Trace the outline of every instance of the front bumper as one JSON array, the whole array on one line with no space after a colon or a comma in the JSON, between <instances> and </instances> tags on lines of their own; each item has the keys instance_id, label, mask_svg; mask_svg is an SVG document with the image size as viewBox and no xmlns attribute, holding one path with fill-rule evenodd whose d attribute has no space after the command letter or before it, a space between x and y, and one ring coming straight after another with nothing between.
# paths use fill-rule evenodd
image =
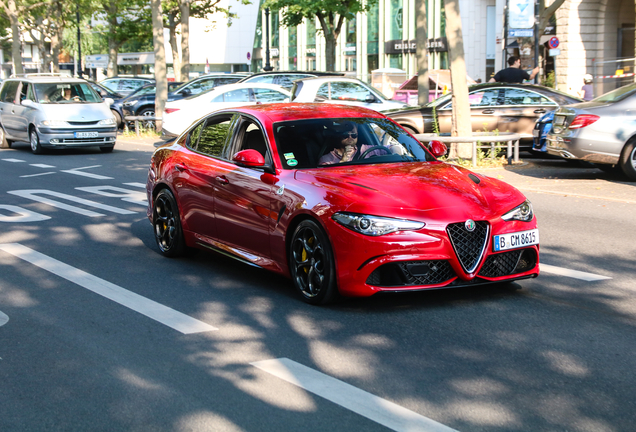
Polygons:
<instances>
[{"instance_id":1,"label":"front bumper","mask_svg":"<svg viewBox=\"0 0 636 432\"><path fill-rule=\"evenodd\" d=\"M58 148L101 146L115 145L117 132L116 126L110 126L108 127L82 128L58 128L38 127L37 130L40 140L41 147ZM96 136L81 137L77 135L85 132L96 133Z\"/></svg>"},{"instance_id":2,"label":"front bumper","mask_svg":"<svg viewBox=\"0 0 636 432\"><path fill-rule=\"evenodd\" d=\"M594 150L596 148L603 148L606 143L580 137L575 133L569 130L569 133L557 135L553 134L547 135L546 144L547 153L567 159L572 159L581 160L592 163L609 164L618 164L620 157L620 148L618 153L613 153Z\"/></svg>"}]
</instances>

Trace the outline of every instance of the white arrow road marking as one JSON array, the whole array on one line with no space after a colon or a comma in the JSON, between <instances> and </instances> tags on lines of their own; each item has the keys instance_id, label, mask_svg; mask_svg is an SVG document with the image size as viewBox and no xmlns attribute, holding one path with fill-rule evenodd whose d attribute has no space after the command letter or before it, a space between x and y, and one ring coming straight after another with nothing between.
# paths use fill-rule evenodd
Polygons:
<instances>
[{"instance_id":1,"label":"white arrow road marking","mask_svg":"<svg viewBox=\"0 0 636 432\"><path fill-rule=\"evenodd\" d=\"M24 175L20 176L20 178L24 178L40 176L46 175L55 174L55 172L44 172L46 173L41 173L28 175Z\"/></svg>"},{"instance_id":2,"label":"white arrow road marking","mask_svg":"<svg viewBox=\"0 0 636 432\"><path fill-rule=\"evenodd\" d=\"M457 432L449 427L372 394L286 358L280 358L250 363L254 366L277 377L357 413L391 429L397 431L450 432Z\"/></svg>"},{"instance_id":3,"label":"white arrow road marking","mask_svg":"<svg viewBox=\"0 0 636 432\"><path fill-rule=\"evenodd\" d=\"M540 271L559 275L586 281L595 281L613 279L610 277L584 272L563 268L541 263L540 266Z\"/></svg>"},{"instance_id":4,"label":"white arrow road marking","mask_svg":"<svg viewBox=\"0 0 636 432\"><path fill-rule=\"evenodd\" d=\"M9 321L9 317L1 311L0 312L0 327L7 323Z\"/></svg>"},{"instance_id":5,"label":"white arrow road marking","mask_svg":"<svg viewBox=\"0 0 636 432\"><path fill-rule=\"evenodd\" d=\"M64 170L60 171L63 172L78 175L92 178L97 179L105 180L108 179L113 179L112 177L104 176L96 174L88 173L79 170L91 169L92 168L101 167L101 165L94 165L96 166L91 166L76 168L69 170Z\"/></svg>"},{"instance_id":6,"label":"white arrow road marking","mask_svg":"<svg viewBox=\"0 0 636 432\"><path fill-rule=\"evenodd\" d=\"M74 206L65 204L55 200L39 196L36 194L47 195L86 205L87 206L104 210L119 214L133 214L138 213L132 211L110 206L93 201L80 198L65 194L47 190L39 189L34 189L30 190L26 190L8 191L8 193L28 199L46 204L62 209L87 216L94 217L105 216L102 214Z\"/></svg>"},{"instance_id":7,"label":"white arrow road marking","mask_svg":"<svg viewBox=\"0 0 636 432\"><path fill-rule=\"evenodd\" d=\"M131 309L184 334L188 334L219 330L203 322L139 295L78 269L33 250L18 243L0 244L0 249L23 260L63 278L93 292Z\"/></svg>"},{"instance_id":8,"label":"white arrow road marking","mask_svg":"<svg viewBox=\"0 0 636 432\"><path fill-rule=\"evenodd\" d=\"M143 206L147 206L147 200L146 193L134 190L131 190L107 185L105 186L79 187L75 188L75 189L84 191L108 197L120 198L121 200Z\"/></svg>"},{"instance_id":9,"label":"white arrow road marking","mask_svg":"<svg viewBox=\"0 0 636 432\"><path fill-rule=\"evenodd\" d=\"M55 166L44 164L28 164L31 166L42 168L55 168Z\"/></svg>"},{"instance_id":10,"label":"white arrow road marking","mask_svg":"<svg viewBox=\"0 0 636 432\"><path fill-rule=\"evenodd\" d=\"M22 162L26 162L27 161L16 159L11 158L7 158L5 159L1 159L4 161L18 163Z\"/></svg>"},{"instance_id":11,"label":"white arrow road marking","mask_svg":"<svg viewBox=\"0 0 636 432\"><path fill-rule=\"evenodd\" d=\"M18 215L19 216L7 216L0 213L0 222L33 222L47 220L51 217L44 215L16 206L10 205L0 205L0 209L8 210Z\"/></svg>"}]
</instances>

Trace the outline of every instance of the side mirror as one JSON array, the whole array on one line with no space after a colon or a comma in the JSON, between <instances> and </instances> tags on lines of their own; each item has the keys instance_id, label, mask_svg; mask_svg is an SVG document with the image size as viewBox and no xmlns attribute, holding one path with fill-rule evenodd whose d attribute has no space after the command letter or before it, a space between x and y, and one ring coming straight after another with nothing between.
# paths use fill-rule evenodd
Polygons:
<instances>
[{"instance_id":1,"label":"side mirror","mask_svg":"<svg viewBox=\"0 0 636 432\"><path fill-rule=\"evenodd\" d=\"M187 88L183 89L180 93L185 96L188 96L192 94L191 89Z\"/></svg>"},{"instance_id":2,"label":"side mirror","mask_svg":"<svg viewBox=\"0 0 636 432\"><path fill-rule=\"evenodd\" d=\"M443 143L439 141L433 140L435 141L430 141L428 147L432 154L436 157L440 157L445 155L447 151L447 146Z\"/></svg>"},{"instance_id":3,"label":"side mirror","mask_svg":"<svg viewBox=\"0 0 636 432\"><path fill-rule=\"evenodd\" d=\"M376 102L376 98L370 93L366 96L365 101L367 103L374 103Z\"/></svg>"},{"instance_id":4,"label":"side mirror","mask_svg":"<svg viewBox=\"0 0 636 432\"><path fill-rule=\"evenodd\" d=\"M33 108L35 105L33 101L28 99L25 99L21 101L21 105L24 106Z\"/></svg>"},{"instance_id":5,"label":"side mirror","mask_svg":"<svg viewBox=\"0 0 636 432\"><path fill-rule=\"evenodd\" d=\"M115 101L111 98L105 98L104 101L107 105L107 106L111 106L114 102Z\"/></svg>"},{"instance_id":6,"label":"side mirror","mask_svg":"<svg viewBox=\"0 0 636 432\"><path fill-rule=\"evenodd\" d=\"M265 161L263 155L257 151L252 149L248 149L237 152L232 158L232 161L237 163L245 167L258 168L264 167Z\"/></svg>"}]
</instances>

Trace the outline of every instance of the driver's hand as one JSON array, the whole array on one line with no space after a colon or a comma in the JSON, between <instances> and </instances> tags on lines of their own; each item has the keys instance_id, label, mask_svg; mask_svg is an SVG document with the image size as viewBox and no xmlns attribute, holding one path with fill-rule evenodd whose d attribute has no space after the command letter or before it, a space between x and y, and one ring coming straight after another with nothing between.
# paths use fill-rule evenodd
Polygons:
<instances>
[{"instance_id":1,"label":"driver's hand","mask_svg":"<svg viewBox=\"0 0 636 432\"><path fill-rule=\"evenodd\" d=\"M356 148L354 145L346 145L344 149L344 153L342 158L341 160L342 162L346 162L351 161L354 155Z\"/></svg>"}]
</instances>

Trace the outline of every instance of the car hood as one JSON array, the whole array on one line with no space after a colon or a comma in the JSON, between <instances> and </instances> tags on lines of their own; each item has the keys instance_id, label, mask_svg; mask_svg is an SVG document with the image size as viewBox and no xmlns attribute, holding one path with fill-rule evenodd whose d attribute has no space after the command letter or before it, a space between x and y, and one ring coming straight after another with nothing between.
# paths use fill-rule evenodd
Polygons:
<instances>
[{"instance_id":1,"label":"car hood","mask_svg":"<svg viewBox=\"0 0 636 432\"><path fill-rule=\"evenodd\" d=\"M311 184L324 191L322 198L330 203L334 209L362 213L429 220L434 219L447 222L450 216L459 221L469 219L484 220L504 214L525 200L524 195L512 186L493 178L473 173L465 169L440 162L425 162L421 163L386 164L379 165L336 167L298 171L295 176L297 180Z\"/></svg>"},{"instance_id":2,"label":"car hood","mask_svg":"<svg viewBox=\"0 0 636 432\"><path fill-rule=\"evenodd\" d=\"M104 101L100 103L83 103L61 104L40 104L38 109L44 113L43 117L44 119L72 121L97 121L112 117L112 114L108 106Z\"/></svg>"}]
</instances>

